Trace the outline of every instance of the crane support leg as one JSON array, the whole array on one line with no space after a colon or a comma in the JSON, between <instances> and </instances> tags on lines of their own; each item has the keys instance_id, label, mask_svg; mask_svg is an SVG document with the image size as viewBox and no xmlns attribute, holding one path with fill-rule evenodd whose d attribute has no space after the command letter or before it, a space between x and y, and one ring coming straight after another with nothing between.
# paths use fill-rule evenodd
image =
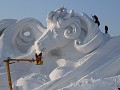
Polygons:
<instances>
[{"instance_id":1,"label":"crane support leg","mask_svg":"<svg viewBox=\"0 0 120 90\"><path fill-rule=\"evenodd\" d=\"M10 71L9 60L6 60L6 68L8 75L8 82L10 90L12 90L12 84Z\"/></svg>"}]
</instances>

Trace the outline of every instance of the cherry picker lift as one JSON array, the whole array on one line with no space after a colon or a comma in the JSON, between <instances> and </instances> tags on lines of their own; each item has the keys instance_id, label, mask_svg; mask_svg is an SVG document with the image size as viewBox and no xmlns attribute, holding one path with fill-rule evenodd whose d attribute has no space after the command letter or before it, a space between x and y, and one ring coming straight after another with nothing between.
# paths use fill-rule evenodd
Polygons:
<instances>
[{"instance_id":1,"label":"cherry picker lift","mask_svg":"<svg viewBox=\"0 0 120 90\"><path fill-rule=\"evenodd\" d=\"M42 51L39 55L35 54L35 58L37 59L12 59L8 57L6 61L5 59L4 61L6 64L6 68L8 76L8 82L10 90L13 90L12 85L12 83L10 71L10 64L12 64L18 62L33 62L37 65L42 65L43 63L42 59L41 61L42 57Z\"/></svg>"}]
</instances>

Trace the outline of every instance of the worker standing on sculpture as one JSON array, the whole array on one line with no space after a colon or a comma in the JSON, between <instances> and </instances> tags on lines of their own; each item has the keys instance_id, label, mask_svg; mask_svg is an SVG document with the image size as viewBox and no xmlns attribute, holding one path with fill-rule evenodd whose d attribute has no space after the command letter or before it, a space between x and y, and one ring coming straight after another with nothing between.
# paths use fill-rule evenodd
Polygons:
<instances>
[{"instance_id":1,"label":"worker standing on sculpture","mask_svg":"<svg viewBox=\"0 0 120 90\"><path fill-rule=\"evenodd\" d=\"M105 25L105 34L109 33L108 32L108 26Z\"/></svg>"}]
</instances>

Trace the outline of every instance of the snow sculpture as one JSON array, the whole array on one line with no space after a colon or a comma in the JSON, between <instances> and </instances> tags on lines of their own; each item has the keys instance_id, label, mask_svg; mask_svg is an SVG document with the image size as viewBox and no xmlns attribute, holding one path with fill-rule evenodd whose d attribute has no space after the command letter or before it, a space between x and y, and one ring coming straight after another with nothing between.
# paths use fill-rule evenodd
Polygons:
<instances>
[{"instance_id":1,"label":"snow sculpture","mask_svg":"<svg viewBox=\"0 0 120 90\"><path fill-rule=\"evenodd\" d=\"M49 13L48 18L47 16L48 27L46 31L36 42L36 47L38 44L38 46L40 50L44 49L44 52L45 54L54 49L57 49L63 47L69 43L73 43L73 48L75 47L76 50L81 53L86 54L91 52L98 48L99 46L104 40L102 32L100 31L97 25L95 25L94 21L90 18L84 13L81 16L77 15L72 9L68 14L67 11L65 8L61 8L53 12L53 11ZM97 44L94 44L95 43Z\"/></svg>"},{"instance_id":2,"label":"snow sculpture","mask_svg":"<svg viewBox=\"0 0 120 90\"><path fill-rule=\"evenodd\" d=\"M40 76L40 77L45 75L50 78L45 80L40 79L40 84L42 83L42 85L37 84L33 87L32 86L32 90L56 90L67 86L74 82L81 81L84 79L88 79L95 78L93 79L105 78L115 76L120 74L120 69L119 71L120 65L119 66L120 58L120 54L119 56L120 50L120 44L119 42L120 36L115 37L111 37L109 36L111 35L102 33L99 29L98 26L87 14L83 13L80 15L76 13L72 10L68 13L66 8L63 7L49 13L47 17L47 27L45 27L37 20L32 18L28 18L20 20L21 21L13 20L4 20L4 25L2 20L0 23L0 57L1 61L0 62L0 66L4 67L3 63L2 65L2 60L6 59L7 57L20 58L33 58L35 53L39 53L41 51L43 52L44 62L43 66L37 67L39 66L32 65L34 64L28 65L27 63L23 63L12 66L11 65L12 71L11 70L13 77L14 75L13 81L17 81L16 85L15 86L28 88L28 90L29 88L20 82L22 82L26 83L25 85L31 86L31 80L29 76L30 75L34 75L31 77ZM7 77L5 72L4 74L0 75L2 77L0 81L4 81L0 86L0 87L5 86L6 86L7 80L3 80ZM0 69L3 73L5 70ZM6 88L2 88L3 90L7 90ZM14 72L14 71L18 71L19 72ZM21 76L25 76L24 78Z\"/></svg>"}]
</instances>

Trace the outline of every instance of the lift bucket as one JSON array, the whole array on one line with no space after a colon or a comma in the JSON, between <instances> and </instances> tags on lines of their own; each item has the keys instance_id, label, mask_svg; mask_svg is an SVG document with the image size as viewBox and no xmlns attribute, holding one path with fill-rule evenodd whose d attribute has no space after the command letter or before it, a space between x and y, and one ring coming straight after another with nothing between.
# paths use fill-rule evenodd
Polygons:
<instances>
[{"instance_id":1,"label":"lift bucket","mask_svg":"<svg viewBox=\"0 0 120 90\"><path fill-rule=\"evenodd\" d=\"M39 60L34 62L36 63L34 64L38 65L42 65L43 63L43 61Z\"/></svg>"}]
</instances>

